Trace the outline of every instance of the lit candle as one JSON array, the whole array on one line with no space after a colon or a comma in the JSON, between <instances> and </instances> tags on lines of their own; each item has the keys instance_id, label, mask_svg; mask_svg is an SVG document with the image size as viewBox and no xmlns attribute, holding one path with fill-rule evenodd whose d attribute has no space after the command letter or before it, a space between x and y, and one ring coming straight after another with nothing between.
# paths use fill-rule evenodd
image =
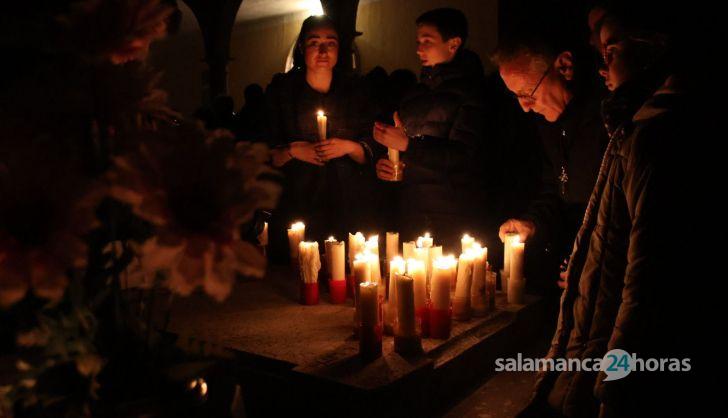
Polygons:
<instances>
[{"instance_id":1,"label":"lit candle","mask_svg":"<svg viewBox=\"0 0 728 418\"><path fill-rule=\"evenodd\" d=\"M360 289L359 308L361 316L360 319L362 326L373 327L378 326L380 322L379 311L378 284L373 282L366 282L359 285Z\"/></svg>"},{"instance_id":2,"label":"lit candle","mask_svg":"<svg viewBox=\"0 0 728 418\"><path fill-rule=\"evenodd\" d=\"M506 233L504 241L504 266L503 268L506 280L510 274L511 264L511 257L512 247L511 245L514 239L519 236L517 233Z\"/></svg>"},{"instance_id":3,"label":"lit candle","mask_svg":"<svg viewBox=\"0 0 728 418\"><path fill-rule=\"evenodd\" d=\"M268 223L264 221L264 226L262 231L261 232L258 236L259 245L262 246L267 246L269 241L268 230Z\"/></svg>"},{"instance_id":4,"label":"lit candle","mask_svg":"<svg viewBox=\"0 0 728 418\"><path fill-rule=\"evenodd\" d=\"M297 222L292 224L290 229L287 230L289 242L290 256L292 260L298 260L298 256L299 244L304 240L305 234L305 224L302 222Z\"/></svg>"},{"instance_id":5,"label":"lit candle","mask_svg":"<svg viewBox=\"0 0 728 418\"><path fill-rule=\"evenodd\" d=\"M487 264L487 248L481 248L479 244L474 243L470 250L474 255L471 294L471 313L476 316L481 316L487 314L486 284Z\"/></svg>"},{"instance_id":6,"label":"lit candle","mask_svg":"<svg viewBox=\"0 0 728 418\"><path fill-rule=\"evenodd\" d=\"M464 234L464 235L461 240L461 243L462 253L464 253L473 246L474 242L474 238L467 234Z\"/></svg>"},{"instance_id":7,"label":"lit candle","mask_svg":"<svg viewBox=\"0 0 728 418\"><path fill-rule=\"evenodd\" d=\"M365 243L365 249L371 253L375 255L379 256L379 249L378 245L379 243L378 239L378 235L374 235L369 237L367 241Z\"/></svg>"},{"instance_id":8,"label":"lit candle","mask_svg":"<svg viewBox=\"0 0 728 418\"><path fill-rule=\"evenodd\" d=\"M357 254L364 250L365 238L361 232L357 232L354 234L349 233L349 250L348 257L350 272L353 276L354 268L354 261Z\"/></svg>"},{"instance_id":9,"label":"lit candle","mask_svg":"<svg viewBox=\"0 0 728 418\"><path fill-rule=\"evenodd\" d=\"M426 232L424 236L418 237L416 244L418 248L428 248L433 246L433 239L430 235L430 234Z\"/></svg>"},{"instance_id":10,"label":"lit candle","mask_svg":"<svg viewBox=\"0 0 728 418\"><path fill-rule=\"evenodd\" d=\"M469 319L470 315L472 278L473 262L476 255L472 252L462 253L458 261L457 279L455 289L455 296L453 302L453 316L457 319L464 320Z\"/></svg>"},{"instance_id":11,"label":"lit candle","mask_svg":"<svg viewBox=\"0 0 728 418\"><path fill-rule=\"evenodd\" d=\"M403 275L398 274L395 276L397 299L397 316L398 322L397 331L397 335L407 337L416 335L415 319L414 282L413 278Z\"/></svg>"},{"instance_id":12,"label":"lit candle","mask_svg":"<svg viewBox=\"0 0 728 418\"><path fill-rule=\"evenodd\" d=\"M327 117L322 110L318 110L317 115L318 137L319 141L325 141L327 138Z\"/></svg>"},{"instance_id":13,"label":"lit candle","mask_svg":"<svg viewBox=\"0 0 728 418\"><path fill-rule=\"evenodd\" d=\"M510 275L508 276L507 287L507 298L509 303L520 304L524 303L525 284L525 280L523 272L525 244L521 242L517 236L511 243L511 262Z\"/></svg>"},{"instance_id":14,"label":"lit candle","mask_svg":"<svg viewBox=\"0 0 728 418\"><path fill-rule=\"evenodd\" d=\"M394 258L398 256L399 238L399 233L395 232L386 232L386 260L389 261L393 260Z\"/></svg>"},{"instance_id":15,"label":"lit candle","mask_svg":"<svg viewBox=\"0 0 728 418\"><path fill-rule=\"evenodd\" d=\"M318 242L309 242L303 241L299 243L299 267L302 281L305 283L316 283L318 280L318 273L321 267L318 245Z\"/></svg>"},{"instance_id":16,"label":"lit candle","mask_svg":"<svg viewBox=\"0 0 728 418\"><path fill-rule=\"evenodd\" d=\"M406 261L407 260L415 258L414 253L415 243L414 241L410 241L408 242L404 242L403 245L403 257Z\"/></svg>"},{"instance_id":17,"label":"lit candle","mask_svg":"<svg viewBox=\"0 0 728 418\"><path fill-rule=\"evenodd\" d=\"M360 324L360 305L359 301L360 297L360 284L372 281L371 280L370 269L370 265L368 257L362 253L358 253L353 262L353 271L355 279L355 283L354 287L355 291L354 297L355 305L355 325L357 328Z\"/></svg>"},{"instance_id":18,"label":"lit candle","mask_svg":"<svg viewBox=\"0 0 728 418\"><path fill-rule=\"evenodd\" d=\"M405 260L400 257L396 257L390 261L389 276L389 288L387 304L387 316L385 322L388 325L393 325L397 315L397 287L395 284L396 276L405 274L406 270Z\"/></svg>"},{"instance_id":19,"label":"lit candle","mask_svg":"<svg viewBox=\"0 0 728 418\"><path fill-rule=\"evenodd\" d=\"M431 288L431 299L433 309L440 310L448 310L450 306L450 294L451 284L455 276L456 262L455 257L449 256L439 258L434 261Z\"/></svg>"},{"instance_id":20,"label":"lit candle","mask_svg":"<svg viewBox=\"0 0 728 418\"><path fill-rule=\"evenodd\" d=\"M511 252L510 259L511 257L509 280L520 281L524 280L524 275L523 271L524 265L524 255L525 243L520 242L518 235L512 240L511 247Z\"/></svg>"},{"instance_id":21,"label":"lit candle","mask_svg":"<svg viewBox=\"0 0 728 418\"><path fill-rule=\"evenodd\" d=\"M425 308L427 297L425 268L424 264L420 260L410 259L407 262L407 275L413 278L414 282L414 301L416 309Z\"/></svg>"},{"instance_id":22,"label":"lit candle","mask_svg":"<svg viewBox=\"0 0 728 418\"><path fill-rule=\"evenodd\" d=\"M442 246L434 246L429 248L428 261L427 274L428 272L428 280L431 280L432 268L434 260L443 256L443 251Z\"/></svg>"},{"instance_id":23,"label":"lit candle","mask_svg":"<svg viewBox=\"0 0 728 418\"><path fill-rule=\"evenodd\" d=\"M429 248L414 248L414 258L422 262L423 263L425 276L427 279L429 276L428 272L429 270Z\"/></svg>"},{"instance_id":24,"label":"lit candle","mask_svg":"<svg viewBox=\"0 0 728 418\"><path fill-rule=\"evenodd\" d=\"M332 237L325 241L326 248L327 266L331 280L345 280L345 243L342 241L337 241Z\"/></svg>"}]
</instances>

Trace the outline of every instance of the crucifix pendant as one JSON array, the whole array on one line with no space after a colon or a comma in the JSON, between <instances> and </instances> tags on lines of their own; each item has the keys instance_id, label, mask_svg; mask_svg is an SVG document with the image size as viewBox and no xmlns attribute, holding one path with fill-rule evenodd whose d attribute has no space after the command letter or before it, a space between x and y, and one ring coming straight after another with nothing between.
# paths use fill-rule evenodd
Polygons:
<instances>
[{"instance_id":1,"label":"crucifix pendant","mask_svg":"<svg viewBox=\"0 0 728 418\"><path fill-rule=\"evenodd\" d=\"M562 196L566 196L567 192L568 174L565 166L561 165L561 173L558 178L560 182L560 191Z\"/></svg>"}]
</instances>

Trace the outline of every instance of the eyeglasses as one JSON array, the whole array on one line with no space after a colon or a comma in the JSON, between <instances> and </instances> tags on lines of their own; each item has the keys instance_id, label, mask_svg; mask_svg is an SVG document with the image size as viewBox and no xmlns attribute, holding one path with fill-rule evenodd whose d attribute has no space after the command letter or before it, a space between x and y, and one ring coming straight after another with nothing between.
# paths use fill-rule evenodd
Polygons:
<instances>
[{"instance_id":1,"label":"eyeglasses","mask_svg":"<svg viewBox=\"0 0 728 418\"><path fill-rule=\"evenodd\" d=\"M551 70L553 66L549 64L549 67L545 71L534 88L533 89L530 94L527 95L514 93L515 98L519 100L524 100L535 101L536 99L534 95L537 91L544 80Z\"/></svg>"}]
</instances>

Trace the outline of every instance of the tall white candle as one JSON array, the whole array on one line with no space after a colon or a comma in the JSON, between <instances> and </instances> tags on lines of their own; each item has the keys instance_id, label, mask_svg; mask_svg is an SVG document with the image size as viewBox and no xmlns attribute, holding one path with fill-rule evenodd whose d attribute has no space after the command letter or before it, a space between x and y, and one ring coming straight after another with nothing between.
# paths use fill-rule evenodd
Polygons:
<instances>
[{"instance_id":1,"label":"tall white candle","mask_svg":"<svg viewBox=\"0 0 728 418\"><path fill-rule=\"evenodd\" d=\"M487 248L481 248L479 244L473 244L470 250L474 255L471 294L471 307L473 315L484 315L487 311L487 303L485 291L487 267Z\"/></svg>"},{"instance_id":2,"label":"tall white candle","mask_svg":"<svg viewBox=\"0 0 728 418\"><path fill-rule=\"evenodd\" d=\"M429 248L428 259L427 274L428 272L428 282L431 278L433 264L434 260L443 256L443 250L442 246L434 246Z\"/></svg>"},{"instance_id":3,"label":"tall white candle","mask_svg":"<svg viewBox=\"0 0 728 418\"><path fill-rule=\"evenodd\" d=\"M415 308L418 309L425 307L427 298L426 279L424 263L421 260L409 259L407 262L407 275L413 278L414 282L414 298Z\"/></svg>"},{"instance_id":4,"label":"tall white candle","mask_svg":"<svg viewBox=\"0 0 728 418\"><path fill-rule=\"evenodd\" d=\"M516 233L509 233L505 235L504 244L504 266L503 268L506 280L510 274L511 264L511 255L512 247L511 245L513 241L519 235Z\"/></svg>"},{"instance_id":5,"label":"tall white candle","mask_svg":"<svg viewBox=\"0 0 728 418\"><path fill-rule=\"evenodd\" d=\"M301 279L306 283L316 283L318 280L318 273L321 267L318 245L318 242L308 242L304 241L299 244L299 267L301 275Z\"/></svg>"},{"instance_id":6,"label":"tall white candle","mask_svg":"<svg viewBox=\"0 0 728 418\"><path fill-rule=\"evenodd\" d=\"M472 277L473 263L475 255L472 251L461 254L458 263L457 278L453 303L453 316L457 319L464 320L470 318L471 296Z\"/></svg>"},{"instance_id":7,"label":"tall white candle","mask_svg":"<svg viewBox=\"0 0 728 418\"><path fill-rule=\"evenodd\" d=\"M391 162L395 164L399 162L400 158L399 151L393 148L388 148L388 157Z\"/></svg>"},{"instance_id":8,"label":"tall white candle","mask_svg":"<svg viewBox=\"0 0 728 418\"><path fill-rule=\"evenodd\" d=\"M464 234L464 235L461 240L461 245L462 253L464 253L473 246L474 242L474 238L467 234Z\"/></svg>"},{"instance_id":9,"label":"tall white candle","mask_svg":"<svg viewBox=\"0 0 728 418\"><path fill-rule=\"evenodd\" d=\"M355 303L355 325L358 326L360 322L361 315L360 314L360 284L372 281L371 280L370 271L370 263L368 257L361 253L360 253L355 256L353 263L353 272L355 280L355 293L354 297Z\"/></svg>"},{"instance_id":10,"label":"tall white candle","mask_svg":"<svg viewBox=\"0 0 728 418\"><path fill-rule=\"evenodd\" d=\"M394 258L398 256L399 238L399 233L395 232L386 232L386 260L389 261L393 260Z\"/></svg>"},{"instance_id":11,"label":"tall white candle","mask_svg":"<svg viewBox=\"0 0 728 418\"><path fill-rule=\"evenodd\" d=\"M524 255L525 243L520 242L518 236L512 240L511 249L511 266L510 271L509 280L514 281L522 281L524 277Z\"/></svg>"},{"instance_id":12,"label":"tall white candle","mask_svg":"<svg viewBox=\"0 0 728 418\"><path fill-rule=\"evenodd\" d=\"M374 327L380 324L379 309L378 284L373 282L360 283L360 291L359 304L361 324L365 326Z\"/></svg>"},{"instance_id":13,"label":"tall white candle","mask_svg":"<svg viewBox=\"0 0 728 418\"><path fill-rule=\"evenodd\" d=\"M398 320L397 335L407 337L416 335L415 317L414 286L414 282L413 278L403 275L398 274L395 276L397 299L397 316Z\"/></svg>"},{"instance_id":14,"label":"tall white candle","mask_svg":"<svg viewBox=\"0 0 728 418\"><path fill-rule=\"evenodd\" d=\"M433 266L433 270L431 288L431 298L433 309L442 310L447 310L450 306L450 294L451 284L455 275L456 262L454 257L442 257L435 260Z\"/></svg>"},{"instance_id":15,"label":"tall white candle","mask_svg":"<svg viewBox=\"0 0 728 418\"><path fill-rule=\"evenodd\" d=\"M317 117L318 137L319 141L325 141L327 138L327 117L324 113L322 109L317 112Z\"/></svg>"},{"instance_id":16,"label":"tall white candle","mask_svg":"<svg viewBox=\"0 0 728 418\"><path fill-rule=\"evenodd\" d=\"M357 254L361 252L364 248L365 238L361 232L357 232L354 234L349 233L349 248L348 257L350 272L353 276L354 270L354 261Z\"/></svg>"},{"instance_id":17,"label":"tall white candle","mask_svg":"<svg viewBox=\"0 0 728 418\"><path fill-rule=\"evenodd\" d=\"M290 256L292 260L297 260L298 256L299 244L304 240L305 236L305 224L302 222L297 222L292 224L290 229L287 230L289 242Z\"/></svg>"},{"instance_id":18,"label":"tall white candle","mask_svg":"<svg viewBox=\"0 0 728 418\"><path fill-rule=\"evenodd\" d=\"M415 257L414 253L415 243L414 241L403 242L403 257L405 260L414 259Z\"/></svg>"},{"instance_id":19,"label":"tall white candle","mask_svg":"<svg viewBox=\"0 0 728 418\"><path fill-rule=\"evenodd\" d=\"M396 257L390 261L389 276L389 282L387 306L387 317L385 321L388 324L393 324L397 316L397 287L395 284L396 276L405 274L406 270L406 265L404 260L400 257Z\"/></svg>"},{"instance_id":20,"label":"tall white candle","mask_svg":"<svg viewBox=\"0 0 728 418\"><path fill-rule=\"evenodd\" d=\"M327 259L329 272L331 280L345 280L345 243L342 241L334 241L332 242L327 240Z\"/></svg>"},{"instance_id":21,"label":"tall white candle","mask_svg":"<svg viewBox=\"0 0 728 418\"><path fill-rule=\"evenodd\" d=\"M414 248L414 258L422 262L424 267L425 277L429 277L428 270L429 272L429 248Z\"/></svg>"}]
</instances>

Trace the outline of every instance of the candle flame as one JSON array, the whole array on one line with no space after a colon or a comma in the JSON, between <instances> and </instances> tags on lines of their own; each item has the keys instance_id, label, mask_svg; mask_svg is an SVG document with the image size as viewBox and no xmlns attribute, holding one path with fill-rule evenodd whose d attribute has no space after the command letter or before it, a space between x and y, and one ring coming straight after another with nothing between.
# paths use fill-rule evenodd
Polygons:
<instances>
[{"instance_id":1,"label":"candle flame","mask_svg":"<svg viewBox=\"0 0 728 418\"><path fill-rule=\"evenodd\" d=\"M319 117L323 117L325 115L323 111L324 110L318 110L317 114Z\"/></svg>"},{"instance_id":2,"label":"candle flame","mask_svg":"<svg viewBox=\"0 0 728 418\"><path fill-rule=\"evenodd\" d=\"M464 234L462 239L467 241L468 240L474 239L468 234L466 233Z\"/></svg>"},{"instance_id":3,"label":"candle flame","mask_svg":"<svg viewBox=\"0 0 728 418\"><path fill-rule=\"evenodd\" d=\"M335 236L330 236L327 240L327 241L331 241L335 242L337 240L333 237Z\"/></svg>"},{"instance_id":4,"label":"candle flame","mask_svg":"<svg viewBox=\"0 0 728 418\"><path fill-rule=\"evenodd\" d=\"M305 229L305 225L304 223L299 221L300 222L293 223L291 226L291 230L301 230Z\"/></svg>"}]
</instances>

